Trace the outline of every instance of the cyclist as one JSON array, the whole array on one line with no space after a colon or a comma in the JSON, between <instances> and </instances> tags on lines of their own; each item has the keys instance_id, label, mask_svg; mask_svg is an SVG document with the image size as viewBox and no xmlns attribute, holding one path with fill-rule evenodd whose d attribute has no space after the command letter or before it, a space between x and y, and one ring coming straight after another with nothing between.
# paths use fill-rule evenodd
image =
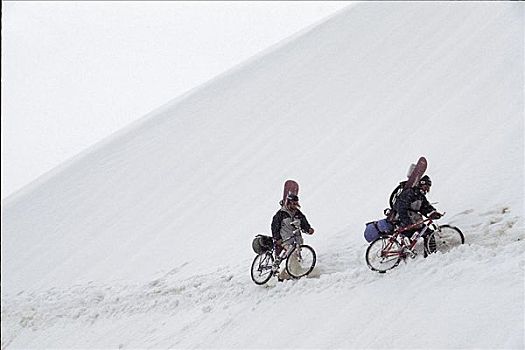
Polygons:
<instances>
[{"instance_id":1,"label":"cyclist","mask_svg":"<svg viewBox=\"0 0 525 350\"><path fill-rule=\"evenodd\" d=\"M291 224L294 220L299 219L301 229L309 234L313 234L314 230L310 225L305 215L300 210L299 199L297 195L289 194L283 204L281 203L282 206L273 217L271 226L272 234L275 242L276 268L279 264L278 257L283 249L287 249L288 243L287 245L286 240L292 237L293 233L296 228ZM296 239L299 244L303 244L303 238L300 236ZM281 281L283 278L282 273L279 277Z\"/></svg>"},{"instance_id":2,"label":"cyclist","mask_svg":"<svg viewBox=\"0 0 525 350\"><path fill-rule=\"evenodd\" d=\"M432 183L430 177L426 175L420 179L418 184L414 187L405 189L401 192L394 205L394 208L397 214L396 215L400 227L406 227L422 220L424 216L434 219L439 219L442 215L430 204L426 198L426 195L430 190ZM403 232L405 236L410 237L419 229L414 227L414 229ZM435 242L430 241L431 252L435 252ZM432 231L428 229L424 236L425 244L428 236Z\"/></svg>"}]
</instances>

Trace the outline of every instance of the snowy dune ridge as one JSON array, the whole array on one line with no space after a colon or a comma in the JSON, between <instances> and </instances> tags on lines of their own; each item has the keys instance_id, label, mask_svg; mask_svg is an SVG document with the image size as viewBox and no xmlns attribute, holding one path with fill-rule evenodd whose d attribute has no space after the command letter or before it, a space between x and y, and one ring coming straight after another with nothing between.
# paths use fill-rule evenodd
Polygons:
<instances>
[{"instance_id":1,"label":"snowy dune ridge","mask_svg":"<svg viewBox=\"0 0 525 350\"><path fill-rule=\"evenodd\" d=\"M524 222L523 218L524 122L523 84L524 42L524 6L514 2L358 3L162 107L2 202L2 348L524 348ZM370 272L365 263L364 223L381 217L391 190L406 176L407 167L423 154L429 161L428 172L434 183L428 199L447 215L440 222L459 226L466 235L466 244L448 253L416 258L383 275ZM302 206L316 233L305 240L318 251L318 264L309 278L257 286L250 280L251 240L256 233L267 233L286 178L299 181Z\"/></svg>"}]
</instances>

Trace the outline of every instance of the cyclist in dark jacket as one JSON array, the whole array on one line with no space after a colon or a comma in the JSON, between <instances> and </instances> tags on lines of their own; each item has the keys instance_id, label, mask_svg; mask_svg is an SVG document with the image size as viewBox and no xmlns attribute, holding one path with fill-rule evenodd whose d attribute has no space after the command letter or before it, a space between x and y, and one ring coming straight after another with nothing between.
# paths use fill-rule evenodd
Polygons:
<instances>
[{"instance_id":1,"label":"cyclist in dark jacket","mask_svg":"<svg viewBox=\"0 0 525 350\"><path fill-rule=\"evenodd\" d=\"M437 210L430 204L426 198L426 195L430 190L432 183L429 177L426 175L422 177L417 186L410 188L404 189L396 200L394 207L397 213L400 224L402 227L410 225L421 220L422 215L428 216L431 213Z\"/></svg>"},{"instance_id":2,"label":"cyclist in dark jacket","mask_svg":"<svg viewBox=\"0 0 525 350\"><path fill-rule=\"evenodd\" d=\"M289 195L280 210L274 215L271 226L273 238L278 242L289 239L292 235L295 229L291 223L296 219L300 220L301 229L309 233L313 233L313 229L311 227L304 214L300 210L299 200L297 195Z\"/></svg>"},{"instance_id":3,"label":"cyclist in dark jacket","mask_svg":"<svg viewBox=\"0 0 525 350\"><path fill-rule=\"evenodd\" d=\"M431 217L434 219L439 219L442 215L430 204L426 198L426 195L430 190L432 183L430 178L425 174L420 180L417 186L403 190L395 202L394 208L397 213L397 218L399 222L399 226L404 227L411 225L422 220L422 216ZM417 228L403 232L403 234L410 238L418 229ZM426 238L432 231L429 229L425 234L424 238Z\"/></svg>"},{"instance_id":4,"label":"cyclist in dark jacket","mask_svg":"<svg viewBox=\"0 0 525 350\"><path fill-rule=\"evenodd\" d=\"M283 249L287 247L287 240L293 236L293 231L297 229L291 224L294 220L299 219L301 229L309 234L313 234L314 230L309 223L306 217L299 209L300 207L298 195L289 194L281 208L273 217L271 227L272 233L275 243L275 252L276 264L278 255L279 256ZM297 240L298 244L303 244L303 240L300 235Z\"/></svg>"}]
</instances>

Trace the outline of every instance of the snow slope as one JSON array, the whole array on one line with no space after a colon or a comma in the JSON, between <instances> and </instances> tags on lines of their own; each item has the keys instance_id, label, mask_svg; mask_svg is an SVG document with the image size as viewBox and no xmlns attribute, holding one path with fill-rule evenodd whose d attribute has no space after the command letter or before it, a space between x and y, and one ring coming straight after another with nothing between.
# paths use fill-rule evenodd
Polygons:
<instances>
[{"instance_id":1,"label":"snow slope","mask_svg":"<svg viewBox=\"0 0 525 350\"><path fill-rule=\"evenodd\" d=\"M524 222L523 218L524 116L523 79L524 68L523 3L510 2L373 2L361 3L284 42L155 111L2 202L2 348L458 348L524 348ZM421 155L426 155L434 185L428 198L447 214L442 221L459 226L466 235L467 244L445 255L416 259L382 276L369 271L364 261L363 223L380 218L391 190L405 177L407 167ZM317 233L306 240L318 252L318 264L310 278L258 287L250 281L251 240L256 233L267 233L286 179L291 178L299 181L302 207Z\"/></svg>"}]
</instances>

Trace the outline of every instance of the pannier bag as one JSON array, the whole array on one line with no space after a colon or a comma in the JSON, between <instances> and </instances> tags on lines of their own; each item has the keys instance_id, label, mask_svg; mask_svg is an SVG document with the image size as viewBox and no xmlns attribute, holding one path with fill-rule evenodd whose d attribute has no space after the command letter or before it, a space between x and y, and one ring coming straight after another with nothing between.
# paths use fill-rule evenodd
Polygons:
<instances>
[{"instance_id":1,"label":"pannier bag","mask_svg":"<svg viewBox=\"0 0 525 350\"><path fill-rule=\"evenodd\" d=\"M271 236L259 235L257 235L252 242L252 247L255 253L258 254L262 254L272 249L273 247L273 240Z\"/></svg>"},{"instance_id":2,"label":"pannier bag","mask_svg":"<svg viewBox=\"0 0 525 350\"><path fill-rule=\"evenodd\" d=\"M380 234L388 233L392 232L394 228L392 224L386 219L382 219L382 220L370 222L366 224L364 235L365 239L369 242L371 242L376 239L379 238Z\"/></svg>"}]
</instances>

